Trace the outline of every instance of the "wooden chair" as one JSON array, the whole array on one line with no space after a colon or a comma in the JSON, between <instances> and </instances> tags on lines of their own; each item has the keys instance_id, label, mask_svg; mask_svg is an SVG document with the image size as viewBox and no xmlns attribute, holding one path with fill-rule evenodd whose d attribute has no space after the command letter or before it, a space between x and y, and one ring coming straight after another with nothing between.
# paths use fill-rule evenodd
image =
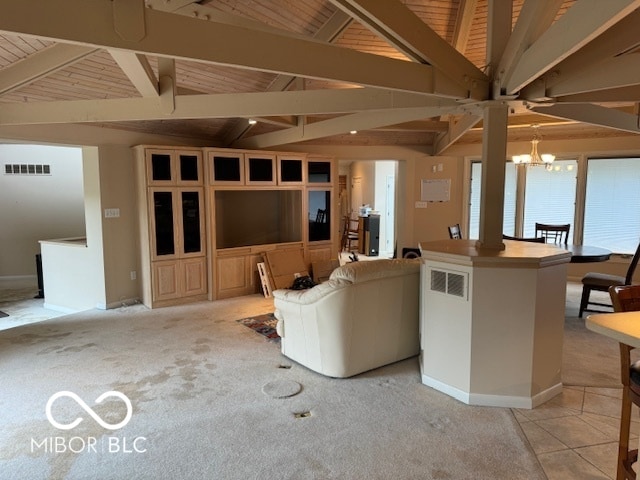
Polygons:
<instances>
[{"instance_id":1,"label":"wooden chair","mask_svg":"<svg viewBox=\"0 0 640 480\"><path fill-rule=\"evenodd\" d=\"M568 237L570 229L570 224L553 225L551 224L535 223L535 237L544 237L547 243L550 239L555 244L568 244Z\"/></svg>"},{"instance_id":2,"label":"wooden chair","mask_svg":"<svg viewBox=\"0 0 640 480\"><path fill-rule=\"evenodd\" d=\"M634 273L640 258L640 244L639 244L629 265L625 277L595 272L590 272L583 276L582 281L583 285L579 313L579 317L582 317L584 311L601 311L588 308L591 305L606 307L611 307L611 305L604 303L590 301L590 295L592 290L605 292L609 291L610 287L614 286L631 285Z\"/></svg>"},{"instance_id":3,"label":"wooden chair","mask_svg":"<svg viewBox=\"0 0 640 480\"><path fill-rule=\"evenodd\" d=\"M353 220L348 216L344 216L343 219L342 240L341 243L341 251L348 250L346 251L351 251L351 242L355 241L357 244L359 237L357 227L357 220ZM356 226L355 230L351 228L351 224L355 222Z\"/></svg>"},{"instance_id":4,"label":"wooden chair","mask_svg":"<svg viewBox=\"0 0 640 480\"><path fill-rule=\"evenodd\" d=\"M448 229L450 239L462 239L461 229L459 224L454 224L456 225L449 226Z\"/></svg>"},{"instance_id":5,"label":"wooden chair","mask_svg":"<svg viewBox=\"0 0 640 480\"><path fill-rule=\"evenodd\" d=\"M638 460L638 449L629 449L630 428L632 403L640 407L640 362L631 363L631 351L635 348L620 342L620 354L621 376L623 387L619 439L618 459L617 464L617 480L622 480L626 479L635 480L637 476L631 466ZM615 312L640 311L640 285L610 286L609 293Z\"/></svg>"},{"instance_id":6,"label":"wooden chair","mask_svg":"<svg viewBox=\"0 0 640 480\"><path fill-rule=\"evenodd\" d=\"M546 243L546 238L544 237L516 237L505 235L503 233L503 239L511 240L528 242L541 243Z\"/></svg>"}]
</instances>

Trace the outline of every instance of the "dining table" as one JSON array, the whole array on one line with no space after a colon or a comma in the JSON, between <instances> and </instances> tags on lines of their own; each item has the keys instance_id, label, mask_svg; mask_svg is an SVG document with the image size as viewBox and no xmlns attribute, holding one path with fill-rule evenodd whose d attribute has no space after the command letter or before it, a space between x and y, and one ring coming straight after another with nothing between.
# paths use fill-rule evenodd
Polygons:
<instances>
[{"instance_id":1,"label":"dining table","mask_svg":"<svg viewBox=\"0 0 640 480\"><path fill-rule=\"evenodd\" d=\"M611 251L601 247L584 245L564 244L559 244L559 248L570 251L571 255L570 263L582 263L601 262L609 260L612 253Z\"/></svg>"},{"instance_id":2,"label":"dining table","mask_svg":"<svg viewBox=\"0 0 640 480\"><path fill-rule=\"evenodd\" d=\"M588 329L611 338L621 343L634 347L640 348L640 311L631 311L627 312L621 312L594 314L588 315L584 323Z\"/></svg>"}]
</instances>

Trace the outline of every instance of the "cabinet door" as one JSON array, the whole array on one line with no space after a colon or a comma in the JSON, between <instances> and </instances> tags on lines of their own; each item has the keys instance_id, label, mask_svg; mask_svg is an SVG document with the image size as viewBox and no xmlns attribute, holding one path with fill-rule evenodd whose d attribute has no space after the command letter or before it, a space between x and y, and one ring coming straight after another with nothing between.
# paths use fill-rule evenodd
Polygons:
<instances>
[{"instance_id":1,"label":"cabinet door","mask_svg":"<svg viewBox=\"0 0 640 480\"><path fill-rule=\"evenodd\" d=\"M183 258L187 257L202 256L205 252L205 234L204 219L203 196L203 189L180 189L177 193L179 205L178 232L179 239L178 240L180 251L179 256Z\"/></svg>"},{"instance_id":2,"label":"cabinet door","mask_svg":"<svg viewBox=\"0 0 640 480\"><path fill-rule=\"evenodd\" d=\"M243 295L246 289L247 281L247 266L246 262L247 256L243 256L225 257L218 257L216 263L216 286L217 298L219 299Z\"/></svg>"},{"instance_id":3,"label":"cabinet door","mask_svg":"<svg viewBox=\"0 0 640 480\"><path fill-rule=\"evenodd\" d=\"M307 180L309 184L321 184L330 185L333 180L333 162L330 160L326 160L315 158L308 158L307 163Z\"/></svg>"},{"instance_id":4,"label":"cabinet door","mask_svg":"<svg viewBox=\"0 0 640 480\"><path fill-rule=\"evenodd\" d=\"M331 240L331 200L332 190L321 190L309 189L307 201L308 209L308 242L314 242Z\"/></svg>"},{"instance_id":5,"label":"cabinet door","mask_svg":"<svg viewBox=\"0 0 640 480\"><path fill-rule=\"evenodd\" d=\"M306 175L306 164L304 156L288 155L277 155L278 181L278 185L302 185L305 183Z\"/></svg>"},{"instance_id":6,"label":"cabinet door","mask_svg":"<svg viewBox=\"0 0 640 480\"><path fill-rule=\"evenodd\" d=\"M244 185L245 177L245 167L244 154L231 151L208 151L207 158L209 169L209 180L211 185Z\"/></svg>"},{"instance_id":7,"label":"cabinet door","mask_svg":"<svg viewBox=\"0 0 640 480\"><path fill-rule=\"evenodd\" d=\"M180 227L178 222L179 216L179 211L176 204L176 189L162 189L152 188L149 192L149 197L150 201L149 212L151 232L151 252L152 260L164 260L173 259L178 257L179 247L177 240L177 232Z\"/></svg>"},{"instance_id":8,"label":"cabinet door","mask_svg":"<svg viewBox=\"0 0 640 480\"><path fill-rule=\"evenodd\" d=\"M168 186L175 185L176 181L176 167L173 152L169 150L146 150L147 184L154 186Z\"/></svg>"},{"instance_id":9,"label":"cabinet door","mask_svg":"<svg viewBox=\"0 0 640 480\"><path fill-rule=\"evenodd\" d=\"M176 163L176 168L177 184L185 186L189 185L193 186L198 185L203 185L203 175L202 156L201 152L195 151L177 151L174 156L174 160Z\"/></svg>"},{"instance_id":10,"label":"cabinet door","mask_svg":"<svg viewBox=\"0 0 640 480\"><path fill-rule=\"evenodd\" d=\"M201 257L199 258L193 258L182 260L180 262L182 277L182 283L181 288L183 296L189 296L203 294L207 293L206 266L206 257Z\"/></svg>"},{"instance_id":11,"label":"cabinet door","mask_svg":"<svg viewBox=\"0 0 640 480\"><path fill-rule=\"evenodd\" d=\"M276 184L276 157L273 155L255 153L251 154L247 153L245 156L245 170L246 174L245 181L245 185L267 186Z\"/></svg>"},{"instance_id":12,"label":"cabinet door","mask_svg":"<svg viewBox=\"0 0 640 480\"><path fill-rule=\"evenodd\" d=\"M152 293L154 301L160 301L178 298L181 296L179 268L178 261L161 261L152 263Z\"/></svg>"}]
</instances>

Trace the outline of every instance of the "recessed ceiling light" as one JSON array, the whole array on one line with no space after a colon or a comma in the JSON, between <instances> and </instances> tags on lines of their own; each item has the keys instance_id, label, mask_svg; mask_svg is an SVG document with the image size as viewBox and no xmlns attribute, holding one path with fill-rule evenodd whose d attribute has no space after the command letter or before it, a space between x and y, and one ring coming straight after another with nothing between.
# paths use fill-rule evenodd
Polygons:
<instances>
[{"instance_id":1,"label":"recessed ceiling light","mask_svg":"<svg viewBox=\"0 0 640 480\"><path fill-rule=\"evenodd\" d=\"M354 135L352 134L357 134L357 130L352 130L351 129L350 134Z\"/></svg>"},{"instance_id":2,"label":"recessed ceiling light","mask_svg":"<svg viewBox=\"0 0 640 480\"><path fill-rule=\"evenodd\" d=\"M257 122L257 120L253 119L249 119L248 121L249 125L255 125Z\"/></svg>"}]
</instances>

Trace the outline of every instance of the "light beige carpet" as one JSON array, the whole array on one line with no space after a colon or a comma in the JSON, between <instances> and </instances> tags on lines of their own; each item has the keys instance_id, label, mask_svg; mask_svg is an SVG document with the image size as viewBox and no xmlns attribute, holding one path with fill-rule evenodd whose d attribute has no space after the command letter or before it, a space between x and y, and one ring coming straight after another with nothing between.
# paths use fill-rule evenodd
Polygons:
<instances>
[{"instance_id":1,"label":"light beige carpet","mask_svg":"<svg viewBox=\"0 0 640 480\"><path fill-rule=\"evenodd\" d=\"M140 306L75 314L0 332L0 478L25 479L450 479L541 479L546 478L510 409L467 406L421 384L417 357L348 379L331 379L314 373L282 357L276 345L234 320L273 309L271 301L256 296L152 311ZM52 418L63 425L83 416L79 425L67 431L56 429L46 416L46 404L54 393L65 390L77 394L102 420L114 425L127 415L126 404L113 398L96 407L95 398L111 389L124 393L132 403L132 418L122 429L111 431L104 428L72 398L62 396L52 404ZM302 391L290 397L278 398L266 394L274 383L299 383ZM57 437L77 451L44 452L43 442ZM95 451L81 446L94 437ZM109 441L120 450L109 450Z\"/></svg>"}]
</instances>

